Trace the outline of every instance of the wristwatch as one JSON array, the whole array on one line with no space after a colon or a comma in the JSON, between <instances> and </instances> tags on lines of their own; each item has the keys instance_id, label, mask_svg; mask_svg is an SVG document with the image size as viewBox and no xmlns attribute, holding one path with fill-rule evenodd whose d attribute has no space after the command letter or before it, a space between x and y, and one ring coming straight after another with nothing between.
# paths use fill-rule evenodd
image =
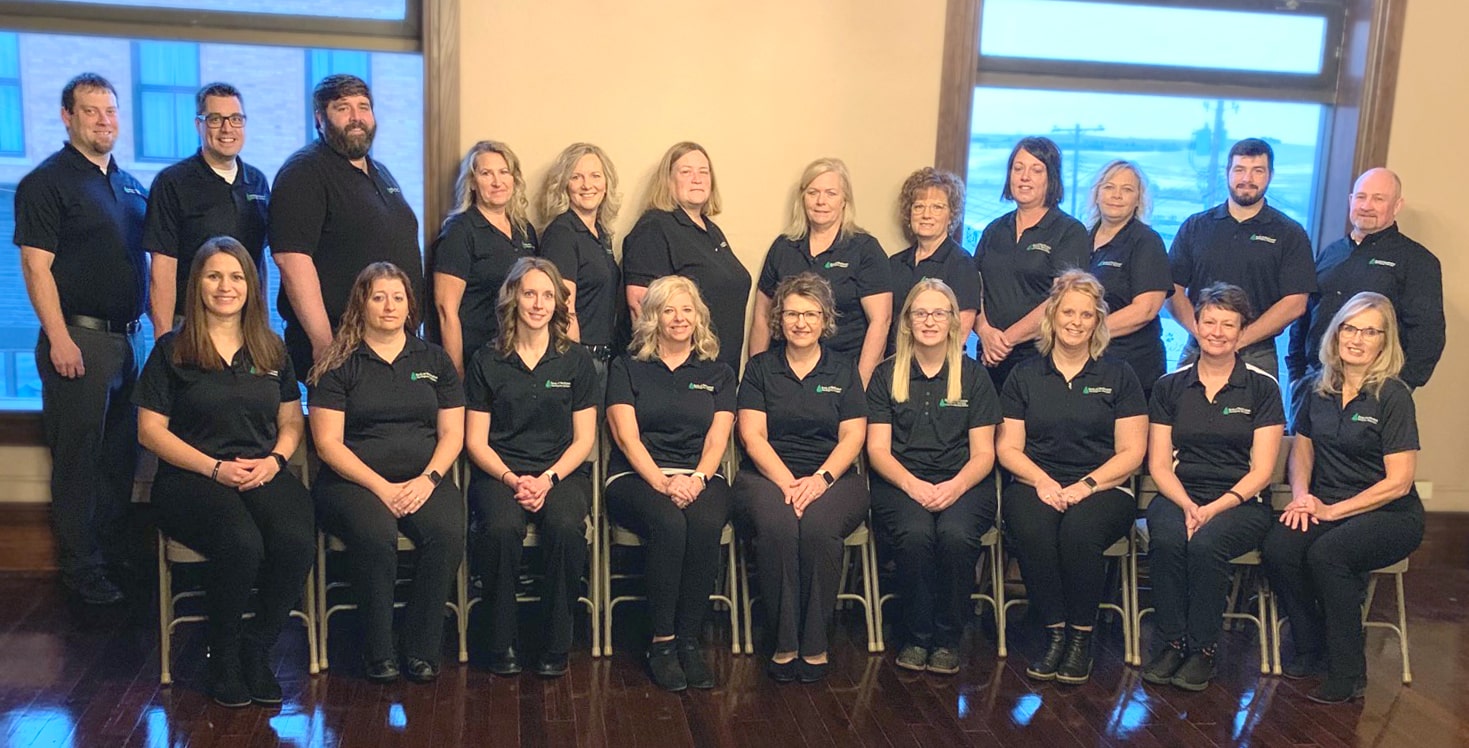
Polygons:
<instances>
[{"instance_id":1,"label":"wristwatch","mask_svg":"<svg viewBox=\"0 0 1469 748\"><path fill-rule=\"evenodd\" d=\"M1081 482L1089 488L1090 492L1094 493L1097 490L1098 484L1095 479L1088 475L1082 478Z\"/></svg>"},{"instance_id":2,"label":"wristwatch","mask_svg":"<svg viewBox=\"0 0 1469 748\"><path fill-rule=\"evenodd\" d=\"M439 486L442 480L442 476L437 470L431 470L423 474L423 475L428 478L435 487Z\"/></svg>"},{"instance_id":3,"label":"wristwatch","mask_svg":"<svg viewBox=\"0 0 1469 748\"><path fill-rule=\"evenodd\" d=\"M285 471L288 467L288 460L280 454L276 452L271 452L270 457L274 458L279 466L280 470Z\"/></svg>"},{"instance_id":4,"label":"wristwatch","mask_svg":"<svg viewBox=\"0 0 1469 748\"><path fill-rule=\"evenodd\" d=\"M691 473L691 477L698 479L702 484L707 485L708 481L707 477L703 472L696 471Z\"/></svg>"},{"instance_id":5,"label":"wristwatch","mask_svg":"<svg viewBox=\"0 0 1469 748\"><path fill-rule=\"evenodd\" d=\"M835 478L825 469L819 471L815 474L823 479L828 487L834 484Z\"/></svg>"},{"instance_id":6,"label":"wristwatch","mask_svg":"<svg viewBox=\"0 0 1469 748\"><path fill-rule=\"evenodd\" d=\"M550 480L552 486L559 484L560 478L554 470L547 470L543 475Z\"/></svg>"}]
</instances>

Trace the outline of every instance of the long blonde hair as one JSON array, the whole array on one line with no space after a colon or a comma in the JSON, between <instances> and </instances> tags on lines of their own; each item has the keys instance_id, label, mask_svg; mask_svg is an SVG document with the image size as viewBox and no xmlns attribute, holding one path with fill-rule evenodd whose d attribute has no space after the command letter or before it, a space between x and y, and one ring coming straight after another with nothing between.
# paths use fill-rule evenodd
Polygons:
<instances>
[{"instance_id":1,"label":"long blonde hair","mask_svg":"<svg viewBox=\"0 0 1469 748\"><path fill-rule=\"evenodd\" d=\"M847 167L841 159L825 157L812 162L805 168L792 196L790 221L783 235L794 242L806 237L810 229L804 201L804 193L815 179L827 173L835 173L838 177L844 201L841 222L836 242L844 241L854 234L864 232L856 223L856 209L851 177Z\"/></svg>"},{"instance_id":2,"label":"long blonde hair","mask_svg":"<svg viewBox=\"0 0 1469 748\"><path fill-rule=\"evenodd\" d=\"M1321 342L1319 358L1323 368L1315 388L1318 393L1325 395L1339 395L1344 384L1345 372L1340 355L1339 336L1342 325L1349 319L1368 310L1377 310L1384 319L1384 336L1383 347L1368 367L1360 388L1377 398L1387 380L1398 377L1405 362L1405 355L1401 345L1397 317L1391 301L1381 294L1365 291L1355 295L1344 304L1333 317Z\"/></svg>"},{"instance_id":3,"label":"long blonde hair","mask_svg":"<svg viewBox=\"0 0 1469 748\"><path fill-rule=\"evenodd\" d=\"M620 209L621 195L618 191L619 181L615 167L603 151L594 144L579 142L566 146L551 167L541 192L540 201L542 217L548 223L567 211L571 207L566 188L579 160L586 155L594 155L600 162L606 185L605 193L597 212L596 220L606 234L603 239L611 241L611 227Z\"/></svg>"},{"instance_id":4,"label":"long blonde hair","mask_svg":"<svg viewBox=\"0 0 1469 748\"><path fill-rule=\"evenodd\" d=\"M1043 356L1049 356L1055 345L1055 318L1058 312L1061 300L1067 292L1075 291L1092 298L1097 316L1097 322L1090 339L1089 356L1094 360L1100 358L1110 341L1110 331L1107 324L1108 308L1104 298L1105 291L1101 283L1091 274L1074 268L1063 273L1055 279L1049 296L1046 301L1043 316L1040 323L1040 335L1035 344Z\"/></svg>"},{"instance_id":5,"label":"long blonde hair","mask_svg":"<svg viewBox=\"0 0 1469 748\"><path fill-rule=\"evenodd\" d=\"M492 345L503 356L507 356L515 350L519 327L518 300L523 280L531 271L540 271L549 278L555 294L555 305L550 325L551 343L558 353L564 353L573 342L568 333L570 322L569 295L560 272L551 261L538 257L522 257L512 265L499 291L496 307L500 322L499 332Z\"/></svg>"},{"instance_id":6,"label":"long blonde hair","mask_svg":"<svg viewBox=\"0 0 1469 748\"><path fill-rule=\"evenodd\" d=\"M914 347L911 314L912 307L917 297L923 292L934 291L942 294L947 301L949 316L945 357L948 370L945 395L945 399L951 402L962 399L962 369L963 345L968 331L961 331L960 318L957 297L951 288L943 281L936 278L922 278L910 291L903 304L898 323L891 395L894 402L906 402L909 398L909 383L913 362Z\"/></svg>"},{"instance_id":7,"label":"long blonde hair","mask_svg":"<svg viewBox=\"0 0 1469 748\"><path fill-rule=\"evenodd\" d=\"M682 141L671 146L665 153L658 164L649 195L648 209L670 211L682 208L672 190L673 169L675 163L690 152L697 151L703 154L709 162L709 199L702 207L701 214L710 217L718 215L723 209L713 162L706 149L700 144L690 141Z\"/></svg>"},{"instance_id":8,"label":"long blonde hair","mask_svg":"<svg viewBox=\"0 0 1469 748\"><path fill-rule=\"evenodd\" d=\"M512 174L514 185L507 211L514 232L525 234L530 225L529 216L529 201L519 159L507 145L499 141L482 140L472 146L462 161L455 187L456 204L445 219L467 212L475 206L474 173L478 156L488 153L500 154L505 160Z\"/></svg>"},{"instance_id":9,"label":"long blonde hair","mask_svg":"<svg viewBox=\"0 0 1469 748\"><path fill-rule=\"evenodd\" d=\"M695 324L691 343L693 353L697 359L714 360L718 358L720 343L710 324L710 312L700 293L697 284L684 276L670 275L656 279L649 284L638 316L633 324L632 341L628 349L633 358L642 361L651 361L658 357L658 338L662 309L672 298L681 293L689 294L699 321Z\"/></svg>"},{"instance_id":10,"label":"long blonde hair","mask_svg":"<svg viewBox=\"0 0 1469 748\"><path fill-rule=\"evenodd\" d=\"M324 374L342 365L362 343L366 324L364 319L365 309L375 282L382 279L399 280L404 287L407 310L404 325L404 332L410 334L418 328L418 308L412 282L405 272L392 263L383 261L370 264L359 273L351 289L348 303L335 336L320 360L311 368L308 378L308 384L315 386Z\"/></svg>"}]
</instances>

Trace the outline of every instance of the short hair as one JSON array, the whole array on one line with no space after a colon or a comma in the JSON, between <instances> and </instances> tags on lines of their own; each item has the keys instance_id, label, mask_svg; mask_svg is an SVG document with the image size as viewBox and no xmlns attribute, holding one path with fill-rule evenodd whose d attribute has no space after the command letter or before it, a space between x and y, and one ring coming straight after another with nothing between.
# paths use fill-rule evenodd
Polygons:
<instances>
[{"instance_id":1,"label":"short hair","mask_svg":"<svg viewBox=\"0 0 1469 748\"><path fill-rule=\"evenodd\" d=\"M1273 174L1274 166L1274 155L1272 147L1265 140L1258 138L1247 138L1237 142L1230 148L1226 162L1226 170L1232 168L1234 157L1239 156L1253 157L1263 155L1267 157L1267 170Z\"/></svg>"},{"instance_id":2,"label":"short hair","mask_svg":"<svg viewBox=\"0 0 1469 748\"><path fill-rule=\"evenodd\" d=\"M570 209L570 201L567 194L567 185L578 161L586 155L593 155L600 161L606 184L606 191L597 213L597 221L608 234L605 238L610 242L612 225L620 209L621 195L618 191L619 181L615 167L603 150L594 144L579 142L570 145L563 149L549 170L541 195L542 218L548 222Z\"/></svg>"},{"instance_id":3,"label":"short hair","mask_svg":"<svg viewBox=\"0 0 1469 748\"><path fill-rule=\"evenodd\" d=\"M912 208L919 194L930 188L939 189L946 195L951 213L949 224L946 230L947 236L954 236L959 231L964 216L965 184L959 177L950 172L929 167L923 167L910 174L901 187L899 199L898 217L905 239L911 244L917 244L917 238L911 227Z\"/></svg>"},{"instance_id":4,"label":"short hair","mask_svg":"<svg viewBox=\"0 0 1469 748\"><path fill-rule=\"evenodd\" d=\"M1145 222L1150 218L1152 209L1152 192L1149 180L1139 165L1132 161L1121 159L1114 159L1103 166L1097 174L1090 188L1084 223L1089 227L1095 228L1101 221L1100 206L1100 192L1104 185L1120 171L1130 170L1138 180L1138 203L1133 217Z\"/></svg>"},{"instance_id":5,"label":"short hair","mask_svg":"<svg viewBox=\"0 0 1469 748\"><path fill-rule=\"evenodd\" d=\"M509 356L515 349L519 326L518 299L524 278L532 271L540 271L549 278L555 295L555 305L549 327L551 342L557 352L564 353L573 342L568 333L570 322L569 293L557 268L551 261L540 257L528 256L519 259L512 265L498 293L496 309L500 324L498 335L491 343L501 356Z\"/></svg>"},{"instance_id":6,"label":"short hair","mask_svg":"<svg viewBox=\"0 0 1469 748\"><path fill-rule=\"evenodd\" d=\"M681 293L689 294L699 320L694 327L691 343L694 357L711 362L718 358L720 343L712 327L709 310L695 282L681 275L668 275L656 279L649 284L637 317L633 322L632 341L628 349L633 358L643 361L651 361L657 357L658 335L662 309L672 298Z\"/></svg>"},{"instance_id":7,"label":"short hair","mask_svg":"<svg viewBox=\"0 0 1469 748\"><path fill-rule=\"evenodd\" d=\"M223 82L214 82L205 85L198 90L195 97L196 103L196 115L203 115L206 111L206 100L210 97L235 97L243 107L243 97L238 89L234 85Z\"/></svg>"},{"instance_id":8,"label":"short hair","mask_svg":"<svg viewBox=\"0 0 1469 748\"><path fill-rule=\"evenodd\" d=\"M1015 161L1020 151L1024 150L1044 164L1047 172L1047 182L1044 203L1047 208L1056 207L1064 198L1064 181L1062 173L1062 157L1058 146L1051 139L1041 136L1024 137L1014 146L1008 159L1001 195L1002 200L1015 201L1010 185L1010 180Z\"/></svg>"},{"instance_id":9,"label":"short hair","mask_svg":"<svg viewBox=\"0 0 1469 748\"><path fill-rule=\"evenodd\" d=\"M369 85L363 79L351 74L339 73L327 76L317 83L312 93L314 113L325 116L326 107L332 102L350 96L362 95L366 97L370 105L374 102Z\"/></svg>"},{"instance_id":10,"label":"short hair","mask_svg":"<svg viewBox=\"0 0 1469 748\"><path fill-rule=\"evenodd\" d=\"M658 164L649 197L648 208L669 211L681 207L678 203L671 187L674 164L681 158L691 152L697 151L703 154L709 161L709 198L702 208L702 215L715 216L721 212L722 204L713 162L705 148L696 142L682 141L673 145L666 151Z\"/></svg>"},{"instance_id":11,"label":"short hair","mask_svg":"<svg viewBox=\"0 0 1469 748\"><path fill-rule=\"evenodd\" d=\"M1105 299L1105 290L1101 283L1091 274L1082 270L1073 269L1065 272L1055 279L1045 304L1043 316L1040 323L1040 335L1036 344L1042 355L1049 355L1054 348L1056 320L1062 298L1069 292L1079 292L1091 298L1097 315L1097 323L1092 334L1088 352L1092 359L1099 359L1110 341L1110 331L1107 324L1108 309Z\"/></svg>"},{"instance_id":12,"label":"short hair","mask_svg":"<svg viewBox=\"0 0 1469 748\"><path fill-rule=\"evenodd\" d=\"M837 174L844 201L842 218L837 241L845 240L855 233L864 233L855 223L856 208L850 173L844 162L837 158L823 157L812 162L805 168L792 197L791 218L784 235L791 240L799 240L807 236L810 230L808 217L805 210L804 193L815 179L827 173Z\"/></svg>"},{"instance_id":13,"label":"short hair","mask_svg":"<svg viewBox=\"0 0 1469 748\"><path fill-rule=\"evenodd\" d=\"M1392 302L1384 295L1364 290L1350 298L1332 318L1320 344L1319 359L1323 367L1315 387L1316 393L1326 395L1339 395L1342 390L1345 374L1340 355L1339 337L1341 329L1347 320L1369 310L1377 310L1384 319L1384 335L1383 346L1367 370L1360 388L1377 398L1386 381L1398 377L1405 363L1405 355L1401 345L1398 321Z\"/></svg>"},{"instance_id":14,"label":"short hair","mask_svg":"<svg viewBox=\"0 0 1469 748\"><path fill-rule=\"evenodd\" d=\"M1205 308L1210 307L1239 314L1242 328L1255 320L1254 310L1245 291L1240 287L1223 282L1215 282L1201 291L1194 309L1196 322L1199 320Z\"/></svg>"},{"instance_id":15,"label":"short hair","mask_svg":"<svg viewBox=\"0 0 1469 748\"><path fill-rule=\"evenodd\" d=\"M772 340L783 340L782 316L785 310L785 299L793 295L801 296L816 303L823 313L823 327L820 337L823 341L835 334L836 328L836 312L833 292L829 282L824 278L812 272L807 271L784 278L776 287L767 323L770 329Z\"/></svg>"},{"instance_id":16,"label":"short hair","mask_svg":"<svg viewBox=\"0 0 1469 748\"><path fill-rule=\"evenodd\" d=\"M75 98L77 90L105 90L117 98L117 91L109 80L97 73L85 72L77 75L70 79L62 89L61 100L62 107L68 112L75 113Z\"/></svg>"},{"instance_id":17,"label":"short hair","mask_svg":"<svg viewBox=\"0 0 1469 748\"><path fill-rule=\"evenodd\" d=\"M473 208L475 203L474 184L474 172L478 156L487 153L494 153L502 156L506 161L514 181L511 199L506 210L514 231L528 233L529 223L529 205L528 190L522 175L521 162L506 143L482 139L473 145L462 160L455 185L455 204L445 219L464 213Z\"/></svg>"}]
</instances>

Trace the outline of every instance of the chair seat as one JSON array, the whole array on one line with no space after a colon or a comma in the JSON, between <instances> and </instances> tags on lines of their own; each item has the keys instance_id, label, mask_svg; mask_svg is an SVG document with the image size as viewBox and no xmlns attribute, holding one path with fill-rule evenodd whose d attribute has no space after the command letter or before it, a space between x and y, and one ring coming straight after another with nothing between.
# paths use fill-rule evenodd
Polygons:
<instances>
[{"instance_id":1,"label":"chair seat","mask_svg":"<svg viewBox=\"0 0 1469 748\"><path fill-rule=\"evenodd\" d=\"M171 563L202 563L208 561L207 557L187 546L181 542L169 537L166 542L166 548L165 552L167 561Z\"/></svg>"},{"instance_id":2,"label":"chair seat","mask_svg":"<svg viewBox=\"0 0 1469 748\"><path fill-rule=\"evenodd\" d=\"M855 547L864 545L868 542L869 532L868 523L864 522L844 539L844 546L851 547Z\"/></svg>"},{"instance_id":3,"label":"chair seat","mask_svg":"<svg viewBox=\"0 0 1469 748\"><path fill-rule=\"evenodd\" d=\"M997 545L1001 542L1001 533L997 527L992 527L983 534L980 541L982 547L989 547Z\"/></svg>"},{"instance_id":4,"label":"chair seat","mask_svg":"<svg viewBox=\"0 0 1469 748\"><path fill-rule=\"evenodd\" d=\"M1373 573L1378 574L1399 574L1406 573L1409 568L1409 561L1407 557L1392 565L1375 570Z\"/></svg>"}]
</instances>

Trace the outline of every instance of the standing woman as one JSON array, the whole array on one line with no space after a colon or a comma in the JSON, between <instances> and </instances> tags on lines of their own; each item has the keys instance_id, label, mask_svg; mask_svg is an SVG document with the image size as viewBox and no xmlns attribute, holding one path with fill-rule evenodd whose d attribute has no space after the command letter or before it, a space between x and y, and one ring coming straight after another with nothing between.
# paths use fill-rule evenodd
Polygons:
<instances>
[{"instance_id":1,"label":"standing woman","mask_svg":"<svg viewBox=\"0 0 1469 748\"><path fill-rule=\"evenodd\" d=\"M1134 368L1146 397L1150 394L1157 379L1165 373L1164 350L1159 312L1173 285L1166 250L1160 235L1145 222L1150 215L1152 202L1149 182L1138 165L1124 160L1113 160L1101 168L1092 184L1087 210L1087 218L1091 233L1090 271L1106 289L1105 300L1110 310L1107 323L1112 336L1108 354L1126 361Z\"/></svg>"},{"instance_id":2,"label":"standing woman","mask_svg":"<svg viewBox=\"0 0 1469 748\"><path fill-rule=\"evenodd\" d=\"M208 692L220 705L279 704L283 698L271 667L269 653L300 592L313 560L314 536L311 497L298 479L284 468L300 442L304 427L295 375L281 339L270 330L261 286L251 257L241 243L228 236L207 240L195 254L181 300L182 327L162 337L147 360L132 399L139 408L139 442L160 458L151 496L161 531L210 558L205 577L209 653ZM258 614L246 625L241 621L258 578L260 588Z\"/></svg>"},{"instance_id":3,"label":"standing woman","mask_svg":"<svg viewBox=\"0 0 1469 748\"><path fill-rule=\"evenodd\" d=\"M930 167L924 167L912 173L905 181L900 192L898 217L910 246L889 259L894 305L902 304L913 287L926 278L941 279L957 298L961 334L965 340L973 326L982 301L979 278L972 259L953 238L961 230L965 197L964 183L955 174ZM889 352L895 350L897 330L902 323L899 319L893 326Z\"/></svg>"},{"instance_id":4,"label":"standing woman","mask_svg":"<svg viewBox=\"0 0 1469 748\"><path fill-rule=\"evenodd\" d=\"M519 160L506 144L485 139L473 145L463 160L456 184L456 206L445 220L433 247L434 294L442 344L462 380L466 363L480 347L494 338L498 331L497 296L511 266L522 257L535 256L537 237L528 217L528 198Z\"/></svg>"},{"instance_id":5,"label":"standing woman","mask_svg":"<svg viewBox=\"0 0 1469 748\"><path fill-rule=\"evenodd\" d=\"M897 654L898 667L950 675L959 672L959 642L972 607L970 600L983 534L995 524L997 501L993 483L989 479L994 463L995 426L1001 419L998 399L989 378L978 363L964 356L962 348L969 329L961 324L959 304L952 290L938 278L923 278L908 294L898 321L897 355L880 364L868 393L867 451L874 475L870 477L873 513L892 539L910 642Z\"/></svg>"},{"instance_id":6,"label":"standing woman","mask_svg":"<svg viewBox=\"0 0 1469 748\"><path fill-rule=\"evenodd\" d=\"M571 315L568 337L586 347L604 382L612 351L617 310L622 308L620 271L613 253L610 225L616 218L620 202L617 173L613 165L600 148L589 143L575 143L563 150L551 168L542 196L543 215L555 217L543 231L539 248L541 255L556 265L568 290Z\"/></svg>"},{"instance_id":7,"label":"standing woman","mask_svg":"<svg viewBox=\"0 0 1469 748\"><path fill-rule=\"evenodd\" d=\"M703 146L687 141L674 144L660 160L647 208L623 243L623 271L630 317L637 318L649 284L658 277L677 274L693 279L709 307L713 331L721 343L719 360L738 372L744 349L744 318L752 277L730 247L721 229L711 219L721 211L721 202L712 163Z\"/></svg>"},{"instance_id":8,"label":"standing woman","mask_svg":"<svg viewBox=\"0 0 1469 748\"><path fill-rule=\"evenodd\" d=\"M419 325L409 276L389 262L370 264L357 276L337 335L310 373L310 427L322 467L313 488L322 527L344 541L365 630L366 676L375 682L388 682L400 677L393 636L394 592L398 568L397 538L401 531L416 547L415 574L398 638L407 678L426 683L438 675L443 633L443 610L453 576L462 559L465 533L461 495L453 483L444 481L463 445L464 401L457 372L444 350L409 333Z\"/></svg>"},{"instance_id":9,"label":"standing woman","mask_svg":"<svg viewBox=\"0 0 1469 748\"><path fill-rule=\"evenodd\" d=\"M835 296L836 331L826 345L827 350L853 360L865 386L884 354L893 306L887 255L876 239L855 224L855 204L849 171L841 159L821 158L806 167L793 197L790 224L785 233L774 240L767 254L760 277L750 329L750 352L752 356L770 348L771 333L767 321L774 291L780 280L802 272L812 272L828 281Z\"/></svg>"},{"instance_id":10,"label":"standing woman","mask_svg":"<svg viewBox=\"0 0 1469 748\"><path fill-rule=\"evenodd\" d=\"M1296 656L1283 672L1294 680L1319 675L1324 668L1326 679L1307 697L1325 704L1359 699L1365 687L1366 667L1361 609L1368 572L1400 562L1420 545L1424 533L1423 507L1414 484L1418 438L1414 405L1409 388L1398 377L1405 361L1392 302L1380 294L1362 291L1350 299L1333 318L1320 350L1321 371L1301 383L1309 394L1301 398L1293 422L1295 434L1288 467L1293 500L1265 538L1264 565L1290 620Z\"/></svg>"},{"instance_id":11,"label":"standing woman","mask_svg":"<svg viewBox=\"0 0 1469 748\"><path fill-rule=\"evenodd\" d=\"M1068 269L1087 268L1090 246L1084 225L1058 208L1064 193L1060 151L1054 142L1044 137L1027 137L1019 141L1011 152L1002 199L1015 201L1016 209L992 221L983 231L974 255L983 288L983 306L974 325L980 339L981 361L989 369L995 386L1002 386L1011 370L1022 361L1036 357L1036 348L1025 344L1038 338L1046 300L1055 279Z\"/></svg>"},{"instance_id":12,"label":"standing woman","mask_svg":"<svg viewBox=\"0 0 1469 748\"><path fill-rule=\"evenodd\" d=\"M715 681L701 654L699 636L720 567L720 539L729 514L729 484L719 472L734 422L736 382L732 369L717 360L719 343L711 331L707 308L693 282L677 275L653 280L634 328L630 355L614 360L608 383L607 416L615 446L608 468L607 503L612 519L647 539L647 583L654 628L648 659L654 683L669 691L714 687Z\"/></svg>"},{"instance_id":13,"label":"standing woman","mask_svg":"<svg viewBox=\"0 0 1469 748\"><path fill-rule=\"evenodd\" d=\"M565 675L573 633L572 608L577 598L576 586L586 566L585 523L591 500L590 478L585 464L596 436L597 379L589 353L569 339L570 311L567 290L554 264L542 258L522 258L512 267L499 296L500 335L473 358L467 378L467 448L473 468L468 494L476 564L482 577L491 619L489 636L490 670L499 675L515 675L523 670L514 646L518 622L516 591L528 521L535 519L546 563L542 621L549 638L534 671L545 678Z\"/></svg>"},{"instance_id":14,"label":"standing woman","mask_svg":"<svg viewBox=\"0 0 1469 748\"><path fill-rule=\"evenodd\" d=\"M762 600L775 626L776 646L767 670L776 682L821 681L828 672L828 636L840 580L844 539L864 521L870 504L865 481L852 468L861 451L866 429L866 403L859 377L851 361L827 351L821 340L835 333L834 304L829 283L810 272L787 278L777 286L768 321L772 337L781 344L750 359L738 393L738 423L746 461L733 484L735 509L747 536L754 540Z\"/></svg>"},{"instance_id":15,"label":"standing woman","mask_svg":"<svg viewBox=\"0 0 1469 748\"><path fill-rule=\"evenodd\" d=\"M1108 345L1107 311L1101 285L1085 271L1075 270L1061 274L1043 308L1038 346L1042 354L1016 366L1000 392L1003 419L997 444L997 457L1010 476L1003 494L1002 509L1006 528L1014 541L1027 592L1047 632L1046 651L1025 670L1028 677L1076 685L1088 681L1092 665L1092 634L1105 579L1104 551L1128 532L1136 513L1136 501L1126 485L1143 460L1147 439L1147 405L1130 365L1100 356Z\"/></svg>"},{"instance_id":16,"label":"standing woman","mask_svg":"<svg viewBox=\"0 0 1469 748\"><path fill-rule=\"evenodd\" d=\"M1145 681L1198 691L1206 689L1215 672L1215 658L1232 571L1230 560L1259 546L1272 522L1267 490L1283 436L1284 415L1278 381L1235 354L1241 331L1254 319L1244 290L1220 282L1202 290L1195 310L1200 359L1158 380L1150 407L1149 472L1160 493L1147 507L1155 623L1155 653L1142 674Z\"/></svg>"}]
</instances>

